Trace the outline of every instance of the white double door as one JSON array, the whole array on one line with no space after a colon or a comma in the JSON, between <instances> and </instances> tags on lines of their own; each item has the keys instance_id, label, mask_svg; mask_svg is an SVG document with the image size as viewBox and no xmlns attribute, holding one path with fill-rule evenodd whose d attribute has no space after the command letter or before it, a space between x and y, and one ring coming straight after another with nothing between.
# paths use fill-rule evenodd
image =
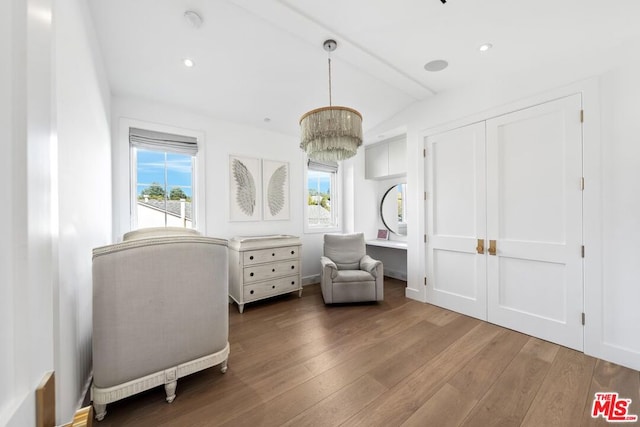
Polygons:
<instances>
[{"instance_id":1,"label":"white double door","mask_svg":"<svg viewBox=\"0 0 640 427\"><path fill-rule=\"evenodd\" d=\"M581 95L574 95L426 138L425 182L428 195L426 204L427 252L427 301L437 305L579 350L583 350L583 328L581 319L583 307L582 208L582 156Z\"/></svg>"}]
</instances>

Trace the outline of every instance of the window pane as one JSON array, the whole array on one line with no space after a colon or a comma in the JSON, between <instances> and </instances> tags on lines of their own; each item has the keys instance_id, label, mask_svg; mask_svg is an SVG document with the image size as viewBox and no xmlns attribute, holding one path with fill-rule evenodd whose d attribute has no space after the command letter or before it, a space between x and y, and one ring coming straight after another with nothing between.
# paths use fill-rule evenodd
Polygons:
<instances>
[{"instance_id":1,"label":"window pane","mask_svg":"<svg viewBox=\"0 0 640 427\"><path fill-rule=\"evenodd\" d=\"M150 198L160 200L164 199L164 153L160 152L145 150L137 150L137 175L136 191L138 195L147 194Z\"/></svg>"},{"instance_id":2,"label":"window pane","mask_svg":"<svg viewBox=\"0 0 640 427\"><path fill-rule=\"evenodd\" d=\"M193 208L193 157L189 155L141 149L136 149L136 198L137 228L171 226L192 228Z\"/></svg>"},{"instance_id":3,"label":"window pane","mask_svg":"<svg viewBox=\"0 0 640 427\"><path fill-rule=\"evenodd\" d=\"M308 193L307 214L309 226L316 227L330 227L336 225L335 217L336 217L334 210L332 210L332 197L334 192L335 180L335 173L322 171L308 170Z\"/></svg>"}]
</instances>

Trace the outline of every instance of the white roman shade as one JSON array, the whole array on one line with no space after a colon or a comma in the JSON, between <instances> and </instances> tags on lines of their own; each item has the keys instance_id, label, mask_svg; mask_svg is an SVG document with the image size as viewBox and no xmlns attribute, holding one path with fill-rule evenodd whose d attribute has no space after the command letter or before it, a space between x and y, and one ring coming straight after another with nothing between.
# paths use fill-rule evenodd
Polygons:
<instances>
[{"instance_id":1,"label":"white roman shade","mask_svg":"<svg viewBox=\"0 0 640 427\"><path fill-rule=\"evenodd\" d=\"M311 170L327 172L338 172L338 162L326 162L310 159L308 161L308 169Z\"/></svg>"},{"instance_id":2,"label":"white roman shade","mask_svg":"<svg viewBox=\"0 0 640 427\"><path fill-rule=\"evenodd\" d=\"M190 155L195 156L198 151L197 139L194 137L160 132L136 128L129 128L129 138L131 146L138 148L150 150L165 151Z\"/></svg>"}]
</instances>

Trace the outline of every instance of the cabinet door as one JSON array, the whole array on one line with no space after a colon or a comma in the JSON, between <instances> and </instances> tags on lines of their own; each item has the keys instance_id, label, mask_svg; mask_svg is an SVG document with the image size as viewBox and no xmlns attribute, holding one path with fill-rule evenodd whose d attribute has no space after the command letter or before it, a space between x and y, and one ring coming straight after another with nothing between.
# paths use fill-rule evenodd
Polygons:
<instances>
[{"instance_id":1,"label":"cabinet door","mask_svg":"<svg viewBox=\"0 0 640 427\"><path fill-rule=\"evenodd\" d=\"M582 141L580 117L581 97L579 94L487 120L487 238L496 241L496 256L488 255L488 317L491 322L579 350L583 349L583 329L581 323L581 314L583 307L583 277L581 252L582 238Z\"/></svg>"},{"instance_id":2,"label":"cabinet door","mask_svg":"<svg viewBox=\"0 0 640 427\"><path fill-rule=\"evenodd\" d=\"M407 173L407 156L406 139L403 138L399 140L390 141L388 144L388 175L402 175Z\"/></svg>"},{"instance_id":3,"label":"cabinet door","mask_svg":"<svg viewBox=\"0 0 640 427\"><path fill-rule=\"evenodd\" d=\"M373 179L383 177L388 175L388 144L384 143L365 148L365 179Z\"/></svg>"},{"instance_id":4,"label":"cabinet door","mask_svg":"<svg viewBox=\"0 0 640 427\"><path fill-rule=\"evenodd\" d=\"M481 319L487 320L486 281L486 257L476 251L477 239L485 239L486 229L485 128L482 122L426 138L427 154L425 162L427 196L427 212L426 225L428 238L427 255L427 301L446 308Z\"/></svg>"}]
</instances>

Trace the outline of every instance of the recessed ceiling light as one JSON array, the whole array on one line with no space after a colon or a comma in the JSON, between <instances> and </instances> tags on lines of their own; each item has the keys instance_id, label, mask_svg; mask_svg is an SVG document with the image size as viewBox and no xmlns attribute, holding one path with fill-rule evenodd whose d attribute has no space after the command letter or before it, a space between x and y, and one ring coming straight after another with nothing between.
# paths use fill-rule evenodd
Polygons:
<instances>
[{"instance_id":1,"label":"recessed ceiling light","mask_svg":"<svg viewBox=\"0 0 640 427\"><path fill-rule=\"evenodd\" d=\"M183 60L183 64L187 67L190 68L194 66L195 65L192 59L187 58Z\"/></svg>"},{"instance_id":2,"label":"recessed ceiling light","mask_svg":"<svg viewBox=\"0 0 640 427\"><path fill-rule=\"evenodd\" d=\"M429 62L424 66L425 70L432 72L437 72L443 70L448 67L448 62L444 60L434 60Z\"/></svg>"},{"instance_id":3,"label":"recessed ceiling light","mask_svg":"<svg viewBox=\"0 0 640 427\"><path fill-rule=\"evenodd\" d=\"M493 47L492 44L488 43L485 43L479 47L479 49L481 52L485 52L492 48Z\"/></svg>"}]
</instances>

